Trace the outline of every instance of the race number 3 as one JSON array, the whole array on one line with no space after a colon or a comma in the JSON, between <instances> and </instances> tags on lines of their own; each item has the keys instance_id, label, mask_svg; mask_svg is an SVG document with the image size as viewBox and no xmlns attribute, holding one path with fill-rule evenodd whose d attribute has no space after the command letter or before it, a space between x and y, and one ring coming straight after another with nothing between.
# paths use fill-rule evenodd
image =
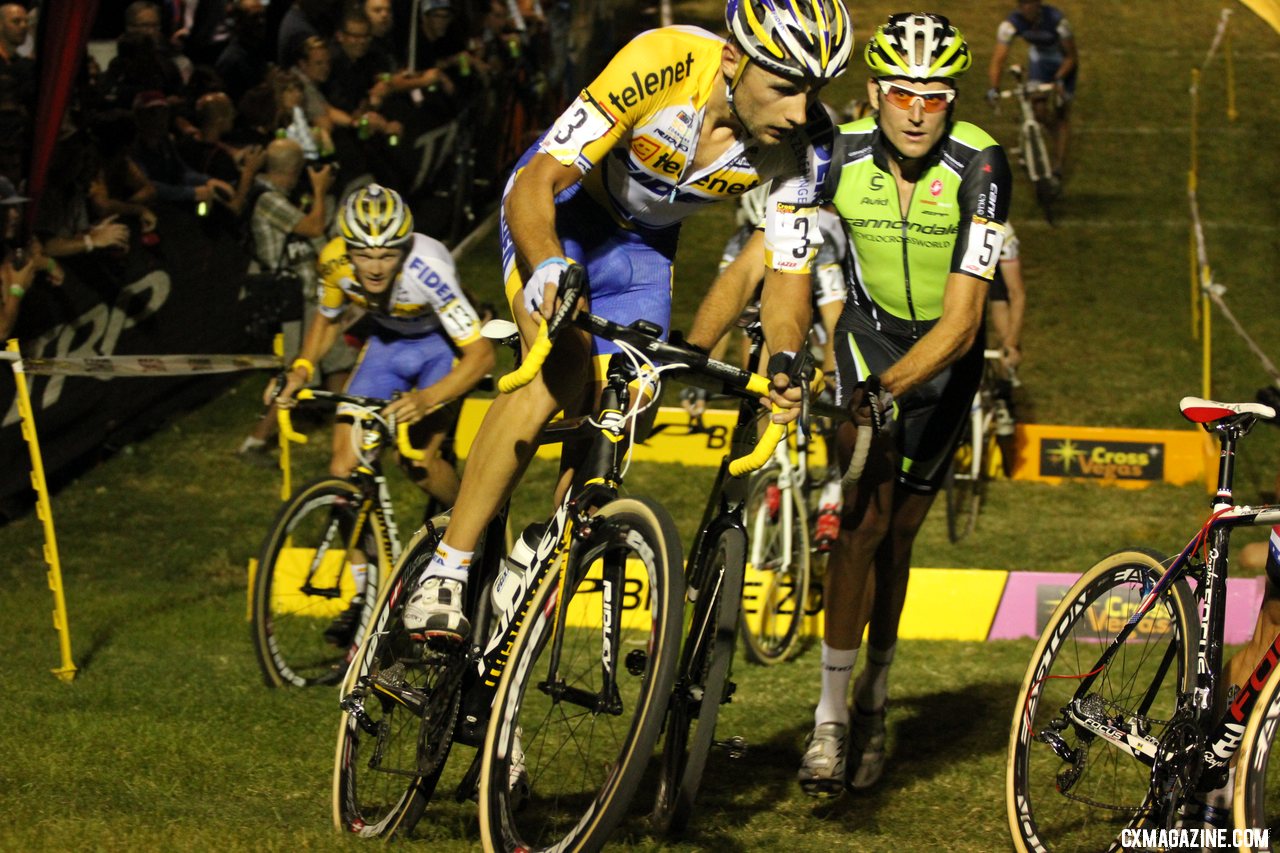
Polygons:
<instances>
[{"instance_id":1,"label":"race number 3","mask_svg":"<svg viewBox=\"0 0 1280 853\"><path fill-rule=\"evenodd\" d=\"M585 146L605 135L614 125L614 119L583 93L560 116L546 135L542 143L542 149L564 165L573 165Z\"/></svg>"},{"instance_id":2,"label":"race number 3","mask_svg":"<svg viewBox=\"0 0 1280 853\"><path fill-rule=\"evenodd\" d=\"M988 280L994 277L995 269L1000 257L1006 231L1006 226L1002 223L974 216L968 228L966 250L961 263L962 270Z\"/></svg>"}]
</instances>

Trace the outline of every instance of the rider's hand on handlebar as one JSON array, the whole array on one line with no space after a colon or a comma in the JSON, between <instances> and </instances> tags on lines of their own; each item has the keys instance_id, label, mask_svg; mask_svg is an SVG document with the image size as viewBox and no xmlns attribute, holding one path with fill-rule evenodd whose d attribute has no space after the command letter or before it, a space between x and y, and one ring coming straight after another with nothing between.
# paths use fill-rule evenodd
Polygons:
<instances>
[{"instance_id":1,"label":"rider's hand on handlebar","mask_svg":"<svg viewBox=\"0 0 1280 853\"><path fill-rule=\"evenodd\" d=\"M296 367L287 372L283 371L273 379L266 389L263 399L264 405L270 406L274 404L280 408L292 409L297 403L295 395L301 388L305 387L309 378L306 369L301 367Z\"/></svg>"},{"instance_id":2,"label":"rider's hand on handlebar","mask_svg":"<svg viewBox=\"0 0 1280 853\"><path fill-rule=\"evenodd\" d=\"M876 432L888 435L892 430L896 415L893 394L881 386L878 377L873 376L856 385L851 392L848 409L855 425L870 424Z\"/></svg>"},{"instance_id":3,"label":"rider's hand on handlebar","mask_svg":"<svg viewBox=\"0 0 1280 853\"><path fill-rule=\"evenodd\" d=\"M538 265L525 283L523 291L523 303L530 315L536 319L539 315L550 320L555 308L556 298L562 277L568 269L569 261L562 257L553 257L545 260Z\"/></svg>"},{"instance_id":4,"label":"rider's hand on handlebar","mask_svg":"<svg viewBox=\"0 0 1280 853\"><path fill-rule=\"evenodd\" d=\"M419 389L406 392L396 397L393 401L383 408L382 413L385 417L392 418L395 422L411 425L421 420L438 407L431 399L427 389Z\"/></svg>"},{"instance_id":5,"label":"rider's hand on handlebar","mask_svg":"<svg viewBox=\"0 0 1280 853\"><path fill-rule=\"evenodd\" d=\"M803 396L801 381L805 381L791 375L796 357L794 353L776 353L770 358L766 373L770 377L771 386L769 398L762 398L761 403L776 409L771 418L774 423L786 424L796 420L801 415Z\"/></svg>"}]
</instances>

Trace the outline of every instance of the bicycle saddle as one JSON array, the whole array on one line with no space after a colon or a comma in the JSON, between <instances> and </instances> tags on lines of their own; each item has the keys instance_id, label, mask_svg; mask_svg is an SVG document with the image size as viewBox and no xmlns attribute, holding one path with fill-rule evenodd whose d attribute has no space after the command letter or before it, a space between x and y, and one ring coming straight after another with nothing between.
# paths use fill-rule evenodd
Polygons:
<instances>
[{"instance_id":1,"label":"bicycle saddle","mask_svg":"<svg viewBox=\"0 0 1280 853\"><path fill-rule=\"evenodd\" d=\"M1269 406L1259 403L1222 403L1189 396L1182 398L1179 405L1182 413L1189 421L1200 424L1209 423L1236 415L1251 414L1266 420L1276 419L1276 410Z\"/></svg>"}]
</instances>

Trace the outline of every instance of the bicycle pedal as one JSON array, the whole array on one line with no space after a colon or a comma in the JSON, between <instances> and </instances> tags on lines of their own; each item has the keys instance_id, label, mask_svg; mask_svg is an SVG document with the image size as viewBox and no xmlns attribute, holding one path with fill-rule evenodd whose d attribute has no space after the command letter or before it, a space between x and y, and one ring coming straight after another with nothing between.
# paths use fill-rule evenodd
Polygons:
<instances>
[{"instance_id":1,"label":"bicycle pedal","mask_svg":"<svg viewBox=\"0 0 1280 853\"><path fill-rule=\"evenodd\" d=\"M732 759L739 759L745 756L749 747L748 743L742 736L736 736L723 740L714 740L712 745L717 748L726 750L728 757Z\"/></svg>"}]
</instances>

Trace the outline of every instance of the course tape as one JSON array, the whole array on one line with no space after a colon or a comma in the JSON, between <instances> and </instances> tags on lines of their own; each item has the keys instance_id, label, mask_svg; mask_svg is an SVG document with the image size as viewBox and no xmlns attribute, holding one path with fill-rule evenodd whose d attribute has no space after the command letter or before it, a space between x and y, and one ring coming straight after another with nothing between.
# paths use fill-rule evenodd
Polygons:
<instances>
[{"instance_id":1,"label":"course tape","mask_svg":"<svg viewBox=\"0 0 1280 853\"><path fill-rule=\"evenodd\" d=\"M29 374L87 376L115 376L119 377L168 376L223 373L261 369L281 369L284 363L279 357L264 355L170 355L61 358L24 358L12 353L0 353L0 360L18 362L17 369Z\"/></svg>"}]
</instances>

